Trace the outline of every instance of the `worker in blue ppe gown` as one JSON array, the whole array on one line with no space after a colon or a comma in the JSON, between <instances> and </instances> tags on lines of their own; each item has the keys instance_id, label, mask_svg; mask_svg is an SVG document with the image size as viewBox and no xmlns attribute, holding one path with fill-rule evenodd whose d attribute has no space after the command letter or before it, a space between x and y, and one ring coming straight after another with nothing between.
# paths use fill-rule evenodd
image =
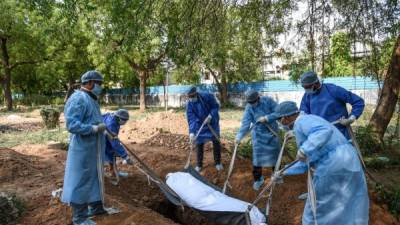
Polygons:
<instances>
[{"instance_id":1,"label":"worker in blue ppe gown","mask_svg":"<svg viewBox=\"0 0 400 225\"><path fill-rule=\"evenodd\" d=\"M369 201L366 181L362 166L355 149L338 129L329 122L319 116L300 113L294 102L286 101L278 105L276 109L276 113L283 125L292 129L295 137L298 148L297 157L299 161L285 172L285 175L291 175L305 173L309 168L313 170L312 183L315 189L316 205L316 219L317 224L330 225L367 225L369 217ZM302 225L314 225L315 220L311 202L311 192L309 193L304 210L302 221Z\"/></svg>"},{"instance_id":2,"label":"worker in blue ppe gown","mask_svg":"<svg viewBox=\"0 0 400 225\"><path fill-rule=\"evenodd\" d=\"M220 133L219 120L219 106L214 95L209 93L202 92L198 92L195 86L190 88L187 94L189 100L187 104L186 111L186 115L189 127L189 134L190 142L196 144L197 152L197 166L195 167L196 171L200 172L203 166L204 144L209 141L212 141L213 145L213 152L216 169L219 171L223 169L221 162L221 146L219 140ZM200 132L198 136L196 137L198 132ZM203 122L204 124L203 128L202 126Z\"/></svg>"},{"instance_id":3,"label":"worker in blue ppe gown","mask_svg":"<svg viewBox=\"0 0 400 225\"><path fill-rule=\"evenodd\" d=\"M129 175L126 172L118 171L116 167L116 157L121 157L123 160L123 164L133 165L133 163L126 151L117 138L113 138L107 135L106 141L105 156L105 160L110 166L110 171L116 173L115 176L120 176L125 177ZM125 109L120 109L113 113L107 113L103 115L103 121L107 127L107 131L110 132L113 137L117 137L119 133L120 127L125 124L129 119L129 112Z\"/></svg>"},{"instance_id":4,"label":"worker in blue ppe gown","mask_svg":"<svg viewBox=\"0 0 400 225\"><path fill-rule=\"evenodd\" d=\"M102 156L104 155L105 141L104 133L106 126L103 122L98 101L98 98L102 91L102 86L103 77L98 71L89 71L81 76L81 88L72 94L66 103L64 112L67 130L70 132L70 140L65 171L62 199L63 203L68 203L72 208L73 217L72 221L74 225L89 225L96 224L89 217L95 215L107 213L102 204L102 184L99 178L103 170L103 165Z\"/></svg>"},{"instance_id":5,"label":"worker in blue ppe gown","mask_svg":"<svg viewBox=\"0 0 400 225\"><path fill-rule=\"evenodd\" d=\"M301 77L301 85L306 90L301 102L300 110L306 113L320 116L330 122L341 120L336 126L344 135L348 139L350 139L346 126L352 124L356 119L360 117L364 109L365 104L363 99L357 95L339 86L333 84L320 82L316 73L311 71L303 73ZM350 116L345 105L350 104L352 108Z\"/></svg>"},{"instance_id":6,"label":"worker in blue ppe gown","mask_svg":"<svg viewBox=\"0 0 400 225\"><path fill-rule=\"evenodd\" d=\"M253 189L258 190L264 182L264 176L262 176L262 167L272 167L272 171L279 154L280 146L279 139L277 134L278 128L275 115L273 113L277 103L269 97L265 96L260 97L258 91L250 91L246 93L246 99L247 103L242 120L240 129L235 138L235 144L239 144L240 142L251 129L251 133L253 150L252 156L253 168L253 174L254 180Z\"/></svg>"}]
</instances>

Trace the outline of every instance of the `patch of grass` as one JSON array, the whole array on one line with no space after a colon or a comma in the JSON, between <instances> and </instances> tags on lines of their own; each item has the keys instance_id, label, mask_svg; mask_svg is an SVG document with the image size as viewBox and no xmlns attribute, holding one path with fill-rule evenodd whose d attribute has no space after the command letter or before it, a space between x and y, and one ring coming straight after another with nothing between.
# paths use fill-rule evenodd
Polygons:
<instances>
[{"instance_id":1,"label":"patch of grass","mask_svg":"<svg viewBox=\"0 0 400 225\"><path fill-rule=\"evenodd\" d=\"M225 108L220 110L220 119L223 120L232 120L241 121L243 114L244 109L227 108Z\"/></svg>"},{"instance_id":2,"label":"patch of grass","mask_svg":"<svg viewBox=\"0 0 400 225\"><path fill-rule=\"evenodd\" d=\"M18 132L6 133L1 135L0 147L10 148L17 145L24 144L46 144L51 141L61 143L64 147L67 146L68 138L68 132L63 128L57 128L50 130L44 129L36 131L26 132Z\"/></svg>"}]
</instances>

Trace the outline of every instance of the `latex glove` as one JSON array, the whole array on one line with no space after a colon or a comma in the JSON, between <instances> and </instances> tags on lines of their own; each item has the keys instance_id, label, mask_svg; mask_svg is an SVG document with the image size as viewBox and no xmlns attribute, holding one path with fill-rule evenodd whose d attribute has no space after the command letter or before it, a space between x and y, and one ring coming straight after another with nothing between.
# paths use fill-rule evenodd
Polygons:
<instances>
[{"instance_id":1,"label":"latex glove","mask_svg":"<svg viewBox=\"0 0 400 225\"><path fill-rule=\"evenodd\" d=\"M93 125L92 128L94 133L104 133L104 132L106 129L106 125L103 123L101 123L97 125Z\"/></svg>"},{"instance_id":2,"label":"latex glove","mask_svg":"<svg viewBox=\"0 0 400 225\"><path fill-rule=\"evenodd\" d=\"M274 173L271 178L271 181L278 184L282 184L283 182L283 175L279 173Z\"/></svg>"},{"instance_id":3,"label":"latex glove","mask_svg":"<svg viewBox=\"0 0 400 225\"><path fill-rule=\"evenodd\" d=\"M263 117L259 117L256 122L259 123L263 123L268 122L268 117L266 116L261 116Z\"/></svg>"},{"instance_id":4,"label":"latex glove","mask_svg":"<svg viewBox=\"0 0 400 225\"><path fill-rule=\"evenodd\" d=\"M240 144L241 140L236 138L235 137L234 145L236 146Z\"/></svg>"},{"instance_id":5,"label":"latex glove","mask_svg":"<svg viewBox=\"0 0 400 225\"><path fill-rule=\"evenodd\" d=\"M302 149L300 149L297 151L296 160L298 160L304 162L307 160L307 157L304 153Z\"/></svg>"},{"instance_id":6,"label":"latex glove","mask_svg":"<svg viewBox=\"0 0 400 225\"><path fill-rule=\"evenodd\" d=\"M339 122L341 125L346 126L350 125L355 122L356 118L354 115L351 115L349 118L345 119L341 119Z\"/></svg>"},{"instance_id":7,"label":"latex glove","mask_svg":"<svg viewBox=\"0 0 400 225\"><path fill-rule=\"evenodd\" d=\"M209 124L211 122L212 116L210 115L208 115L204 121L205 124Z\"/></svg>"},{"instance_id":8,"label":"latex glove","mask_svg":"<svg viewBox=\"0 0 400 225\"><path fill-rule=\"evenodd\" d=\"M132 160L132 158L131 160L129 156L127 156L123 159L122 164L127 165L125 164L132 165L134 164Z\"/></svg>"},{"instance_id":9,"label":"latex glove","mask_svg":"<svg viewBox=\"0 0 400 225\"><path fill-rule=\"evenodd\" d=\"M191 133L190 132L189 137L190 143L194 143L195 139L195 134Z\"/></svg>"},{"instance_id":10,"label":"latex glove","mask_svg":"<svg viewBox=\"0 0 400 225\"><path fill-rule=\"evenodd\" d=\"M295 137L294 132L295 131L291 130L289 132L288 130L285 134L285 138L289 138L288 139Z\"/></svg>"}]
</instances>

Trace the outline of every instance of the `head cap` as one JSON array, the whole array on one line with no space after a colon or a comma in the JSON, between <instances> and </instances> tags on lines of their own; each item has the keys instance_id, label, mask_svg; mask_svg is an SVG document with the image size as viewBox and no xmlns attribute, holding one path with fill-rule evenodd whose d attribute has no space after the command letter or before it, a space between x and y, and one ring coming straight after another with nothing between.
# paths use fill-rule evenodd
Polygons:
<instances>
[{"instance_id":1,"label":"head cap","mask_svg":"<svg viewBox=\"0 0 400 225\"><path fill-rule=\"evenodd\" d=\"M119 109L115 112L115 116L116 116L123 120L129 120L129 112L125 109Z\"/></svg>"},{"instance_id":2,"label":"head cap","mask_svg":"<svg viewBox=\"0 0 400 225\"><path fill-rule=\"evenodd\" d=\"M247 92L246 95L246 102L251 103L253 103L257 101L259 97L259 93L258 92L254 90L251 90Z\"/></svg>"},{"instance_id":3,"label":"head cap","mask_svg":"<svg viewBox=\"0 0 400 225\"><path fill-rule=\"evenodd\" d=\"M275 115L279 118L281 118L285 116L290 116L294 114L299 112L299 110L295 102L291 101L285 101L281 103L275 108Z\"/></svg>"},{"instance_id":4,"label":"head cap","mask_svg":"<svg viewBox=\"0 0 400 225\"><path fill-rule=\"evenodd\" d=\"M94 81L98 81L103 82L103 76L98 72L94 70L89 70L91 71L88 71L81 76L81 83L84 84L88 82L93 80Z\"/></svg>"},{"instance_id":5,"label":"head cap","mask_svg":"<svg viewBox=\"0 0 400 225\"><path fill-rule=\"evenodd\" d=\"M300 81L302 86L305 86L313 84L319 82L318 75L313 71L309 71L304 73L301 75Z\"/></svg>"}]
</instances>

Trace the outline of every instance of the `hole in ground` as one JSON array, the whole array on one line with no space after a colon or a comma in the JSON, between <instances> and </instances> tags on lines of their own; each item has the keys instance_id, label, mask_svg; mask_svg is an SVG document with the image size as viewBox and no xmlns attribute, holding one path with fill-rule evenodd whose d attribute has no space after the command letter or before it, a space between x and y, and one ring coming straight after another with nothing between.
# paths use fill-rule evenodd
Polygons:
<instances>
[{"instance_id":1,"label":"hole in ground","mask_svg":"<svg viewBox=\"0 0 400 225\"><path fill-rule=\"evenodd\" d=\"M182 208L177 206L176 206L167 200L165 198L164 200L153 204L149 207L153 210L174 221L174 222L178 223L182 225L194 225L192 224L201 225L217 225L217 224L211 221L210 221L198 212L190 208L186 207L185 207L183 211Z\"/></svg>"}]
</instances>

